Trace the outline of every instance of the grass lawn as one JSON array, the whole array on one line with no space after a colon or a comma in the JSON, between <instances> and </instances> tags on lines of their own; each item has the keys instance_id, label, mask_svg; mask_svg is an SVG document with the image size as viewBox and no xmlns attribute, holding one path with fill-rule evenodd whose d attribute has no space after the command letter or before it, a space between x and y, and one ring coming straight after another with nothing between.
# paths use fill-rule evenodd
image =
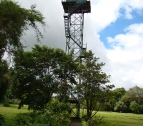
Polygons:
<instances>
[{"instance_id":1,"label":"grass lawn","mask_svg":"<svg viewBox=\"0 0 143 126\"><path fill-rule=\"evenodd\" d=\"M108 112L107 112L99 112L98 111L97 116L101 116L102 118L101 124L98 126L105 126L103 125L107 126L109 125L110 126L143 126L143 114L139 114L125 113Z\"/></svg>"},{"instance_id":2,"label":"grass lawn","mask_svg":"<svg viewBox=\"0 0 143 126\"><path fill-rule=\"evenodd\" d=\"M99 124L96 124L96 126L143 126L143 114L137 114L129 113L125 113L109 112L103 112L99 111L96 115L95 117L97 121L98 120L99 120ZM84 122L83 121L83 126L87 126L88 125ZM94 117L93 118L94 120Z\"/></svg>"},{"instance_id":3,"label":"grass lawn","mask_svg":"<svg viewBox=\"0 0 143 126\"><path fill-rule=\"evenodd\" d=\"M98 126L143 126L143 114L139 114L125 113L108 112L98 112L96 115L97 118L101 117L102 118L99 125L95 125ZM4 115L5 116L6 126L12 126L13 120L16 114L23 113L27 113L28 111L26 106L19 110L18 109L18 105L10 105L10 107L4 107L1 103L0 106L0 114ZM84 126L86 126L85 124Z\"/></svg>"},{"instance_id":4,"label":"grass lawn","mask_svg":"<svg viewBox=\"0 0 143 126\"><path fill-rule=\"evenodd\" d=\"M10 107L4 107L1 103L0 106L0 114L4 115L6 123L6 126L11 126L11 125L13 122L12 118L13 119L15 118L13 117L17 114L22 113L27 113L28 111L26 106L20 109L18 109L18 105L15 105L11 104Z\"/></svg>"}]
</instances>

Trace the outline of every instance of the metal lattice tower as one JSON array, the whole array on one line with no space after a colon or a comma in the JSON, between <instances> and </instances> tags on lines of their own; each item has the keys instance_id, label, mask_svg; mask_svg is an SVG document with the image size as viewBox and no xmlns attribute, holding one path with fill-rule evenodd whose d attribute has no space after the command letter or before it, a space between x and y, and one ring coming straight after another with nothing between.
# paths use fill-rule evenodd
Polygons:
<instances>
[{"instance_id":1,"label":"metal lattice tower","mask_svg":"<svg viewBox=\"0 0 143 126\"><path fill-rule=\"evenodd\" d=\"M91 12L90 1L91 0L62 0L62 4L64 9L65 14L64 15L65 33L66 39L66 51L68 54L72 51L74 51L73 53L73 57L75 60L80 57L80 58L84 58L83 51L86 50L86 46L87 45L83 44L83 36L84 18L84 13L89 13ZM76 104L77 108L77 115L75 116L79 117L80 105L78 99L76 99L74 103ZM74 101L73 99L72 101Z\"/></svg>"},{"instance_id":2,"label":"metal lattice tower","mask_svg":"<svg viewBox=\"0 0 143 126\"><path fill-rule=\"evenodd\" d=\"M82 54L82 50L83 52L86 48L86 45L83 44L83 34L84 18L84 13L89 13L91 11L90 8L90 0L62 0L62 2L65 14L64 15L65 30L66 42L66 52L68 53L74 50L74 59L78 58L79 57L84 58Z\"/></svg>"}]
</instances>

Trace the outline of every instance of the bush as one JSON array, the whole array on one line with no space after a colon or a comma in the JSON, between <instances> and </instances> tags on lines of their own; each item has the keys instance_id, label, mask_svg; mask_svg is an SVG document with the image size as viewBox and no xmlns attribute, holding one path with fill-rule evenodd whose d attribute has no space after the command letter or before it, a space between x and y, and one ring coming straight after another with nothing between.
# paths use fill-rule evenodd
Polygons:
<instances>
[{"instance_id":1,"label":"bush","mask_svg":"<svg viewBox=\"0 0 143 126\"><path fill-rule=\"evenodd\" d=\"M46 124L48 124L48 126L69 126L71 121L70 120L70 115L69 110L71 110L70 105L68 103L60 102L56 100L52 101L52 102L48 104L47 108L47 112L45 113L46 117Z\"/></svg>"},{"instance_id":2,"label":"bush","mask_svg":"<svg viewBox=\"0 0 143 126\"><path fill-rule=\"evenodd\" d=\"M10 105L8 101L5 101L3 105L6 107L9 107Z\"/></svg>"},{"instance_id":3,"label":"bush","mask_svg":"<svg viewBox=\"0 0 143 126\"><path fill-rule=\"evenodd\" d=\"M90 118L90 119L89 118L87 119L86 115L82 117L82 122L85 122L83 123L84 126L95 126L95 125L99 125L102 124L103 121L102 121L103 117L102 116L95 116L93 118ZM86 120L87 119L87 120Z\"/></svg>"},{"instance_id":4,"label":"bush","mask_svg":"<svg viewBox=\"0 0 143 126\"><path fill-rule=\"evenodd\" d=\"M16 125L19 126L17 125L22 126L29 125L32 119L31 118L29 114L18 114L15 118Z\"/></svg>"},{"instance_id":5,"label":"bush","mask_svg":"<svg viewBox=\"0 0 143 126\"><path fill-rule=\"evenodd\" d=\"M5 120L4 116L0 114L0 126L4 126L5 124Z\"/></svg>"},{"instance_id":6,"label":"bush","mask_svg":"<svg viewBox=\"0 0 143 126\"><path fill-rule=\"evenodd\" d=\"M9 101L9 99L5 97L4 102L4 104L2 104L6 107L9 107L10 106Z\"/></svg>"},{"instance_id":7,"label":"bush","mask_svg":"<svg viewBox=\"0 0 143 126\"><path fill-rule=\"evenodd\" d=\"M47 109L42 112L34 112L23 114L18 114L15 119L16 123L17 126L69 126L70 124L70 113L69 115L68 111L70 108L69 109L69 104L60 102L58 101L54 101L50 103L49 103L47 107Z\"/></svg>"},{"instance_id":8,"label":"bush","mask_svg":"<svg viewBox=\"0 0 143 126\"><path fill-rule=\"evenodd\" d=\"M118 103L117 101L115 108L114 106L114 111L119 112L127 112L127 107L124 103L124 102L119 101Z\"/></svg>"}]
</instances>

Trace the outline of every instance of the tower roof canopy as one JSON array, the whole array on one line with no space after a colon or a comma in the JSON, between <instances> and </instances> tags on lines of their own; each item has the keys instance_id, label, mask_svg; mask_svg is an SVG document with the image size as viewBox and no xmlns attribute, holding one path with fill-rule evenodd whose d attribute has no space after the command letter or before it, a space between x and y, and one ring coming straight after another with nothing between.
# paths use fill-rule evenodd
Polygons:
<instances>
[{"instance_id":1,"label":"tower roof canopy","mask_svg":"<svg viewBox=\"0 0 143 126\"><path fill-rule=\"evenodd\" d=\"M90 1L91 0L62 0L62 3L65 13L70 13L70 9L73 8L75 8L75 6L80 6L81 4L82 8L77 9L74 13L90 13L91 12Z\"/></svg>"}]
</instances>

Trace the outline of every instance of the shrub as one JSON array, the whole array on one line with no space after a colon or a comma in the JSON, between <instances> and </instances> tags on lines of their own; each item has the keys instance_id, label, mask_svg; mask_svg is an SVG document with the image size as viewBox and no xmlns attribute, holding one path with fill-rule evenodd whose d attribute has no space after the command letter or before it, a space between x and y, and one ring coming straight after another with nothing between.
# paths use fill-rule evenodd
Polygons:
<instances>
[{"instance_id":1,"label":"shrub","mask_svg":"<svg viewBox=\"0 0 143 126\"><path fill-rule=\"evenodd\" d=\"M9 99L5 97L4 102L4 104L2 104L6 107L9 107L10 106L9 101Z\"/></svg>"},{"instance_id":2,"label":"shrub","mask_svg":"<svg viewBox=\"0 0 143 126\"><path fill-rule=\"evenodd\" d=\"M3 105L6 107L9 107L10 105L8 101L5 101Z\"/></svg>"},{"instance_id":3,"label":"shrub","mask_svg":"<svg viewBox=\"0 0 143 126\"><path fill-rule=\"evenodd\" d=\"M41 112L34 112L23 114L18 114L15 119L16 123L16 125L21 126L69 126L70 124L70 113L69 115L68 111L70 108L69 109L69 104L60 102L58 101L56 101L49 103L47 107L48 108Z\"/></svg>"},{"instance_id":4,"label":"shrub","mask_svg":"<svg viewBox=\"0 0 143 126\"><path fill-rule=\"evenodd\" d=\"M48 104L47 111L45 114L46 118L46 124L48 124L48 126L64 126L62 125L66 126L69 126L70 124L70 115L69 110L71 109L69 104L68 103L60 102L56 100L52 101L52 102Z\"/></svg>"},{"instance_id":5,"label":"shrub","mask_svg":"<svg viewBox=\"0 0 143 126\"><path fill-rule=\"evenodd\" d=\"M5 120L4 116L0 114L0 126L4 126L5 124Z\"/></svg>"},{"instance_id":6,"label":"shrub","mask_svg":"<svg viewBox=\"0 0 143 126\"><path fill-rule=\"evenodd\" d=\"M103 117L101 116L94 116L94 117L89 119L87 116L86 118L86 115L82 117L82 122L84 122L84 124L82 125L87 126L93 126L102 124L103 120L102 121ZM88 119L87 119L87 118L88 118Z\"/></svg>"},{"instance_id":7,"label":"shrub","mask_svg":"<svg viewBox=\"0 0 143 126\"><path fill-rule=\"evenodd\" d=\"M124 103L124 102L119 101L118 103L117 101L115 108L114 106L114 111L121 112L126 112L127 111L127 107Z\"/></svg>"},{"instance_id":8,"label":"shrub","mask_svg":"<svg viewBox=\"0 0 143 126\"><path fill-rule=\"evenodd\" d=\"M19 126L17 125L22 126L29 125L30 121L31 123L31 118L29 114L18 114L15 118L16 125Z\"/></svg>"}]
</instances>

